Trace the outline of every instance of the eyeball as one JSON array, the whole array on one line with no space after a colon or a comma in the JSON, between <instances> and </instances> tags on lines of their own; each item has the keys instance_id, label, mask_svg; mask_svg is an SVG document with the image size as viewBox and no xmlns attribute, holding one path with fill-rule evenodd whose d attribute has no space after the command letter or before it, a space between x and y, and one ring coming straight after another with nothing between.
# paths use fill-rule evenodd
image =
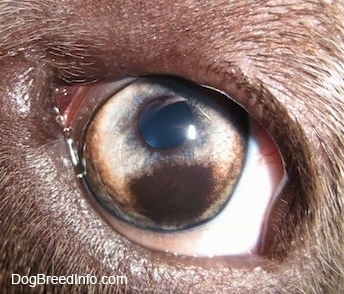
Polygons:
<instances>
[{"instance_id":1,"label":"eyeball","mask_svg":"<svg viewBox=\"0 0 344 294\"><path fill-rule=\"evenodd\" d=\"M142 229L162 231L171 231L191 228L206 222L218 214L229 200L238 181L245 158L248 129L248 121L246 113L230 100L225 101L215 92L209 89L199 88L177 81L172 82L165 78L142 78L109 98L94 115L86 131L83 155L83 166L85 173L85 180L99 203L115 217Z\"/></svg>"},{"instance_id":2,"label":"eyeball","mask_svg":"<svg viewBox=\"0 0 344 294\"><path fill-rule=\"evenodd\" d=\"M149 249L190 256L250 255L257 252L269 209L286 180L283 162L276 146L265 130L229 97L211 88L200 86L179 78L166 76L150 76L137 78L127 78L111 82L61 88L56 92L55 103L59 111L59 117L76 171L89 202L113 229L131 241Z\"/></svg>"}]
</instances>

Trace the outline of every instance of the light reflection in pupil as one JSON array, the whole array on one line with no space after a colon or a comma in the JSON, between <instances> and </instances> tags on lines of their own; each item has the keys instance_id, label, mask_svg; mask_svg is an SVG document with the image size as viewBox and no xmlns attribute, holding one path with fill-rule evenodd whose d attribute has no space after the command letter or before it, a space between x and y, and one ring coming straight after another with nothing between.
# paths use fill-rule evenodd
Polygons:
<instances>
[{"instance_id":1,"label":"light reflection in pupil","mask_svg":"<svg viewBox=\"0 0 344 294\"><path fill-rule=\"evenodd\" d=\"M165 150L175 148L184 143L186 139L196 139L196 132L191 111L189 105L184 101L179 101L174 98L161 98L150 103L143 109L139 115L138 128L140 134L143 140L150 146L156 149Z\"/></svg>"}]
</instances>

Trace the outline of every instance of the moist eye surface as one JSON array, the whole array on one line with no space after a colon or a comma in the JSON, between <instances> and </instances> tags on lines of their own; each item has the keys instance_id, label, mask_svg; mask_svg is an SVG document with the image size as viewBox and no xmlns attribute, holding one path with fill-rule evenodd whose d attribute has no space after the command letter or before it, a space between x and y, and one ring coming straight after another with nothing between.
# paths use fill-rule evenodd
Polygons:
<instances>
[{"instance_id":1,"label":"moist eye surface","mask_svg":"<svg viewBox=\"0 0 344 294\"><path fill-rule=\"evenodd\" d=\"M143 229L163 231L180 230L196 226L210 220L220 212L228 201L239 178L245 158L248 130L248 121L246 113L230 100L220 96L217 92L177 80L172 81L166 78L141 78L110 97L94 115L86 131L83 156L86 175L85 180L97 200L115 217Z\"/></svg>"}]
</instances>

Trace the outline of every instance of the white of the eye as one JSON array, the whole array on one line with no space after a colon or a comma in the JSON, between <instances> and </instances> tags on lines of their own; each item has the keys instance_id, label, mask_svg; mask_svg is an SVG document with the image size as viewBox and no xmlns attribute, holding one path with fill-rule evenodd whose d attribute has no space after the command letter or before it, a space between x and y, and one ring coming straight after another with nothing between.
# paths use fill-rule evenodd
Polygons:
<instances>
[{"instance_id":1,"label":"white of the eye","mask_svg":"<svg viewBox=\"0 0 344 294\"><path fill-rule=\"evenodd\" d=\"M233 196L225 208L209 225L209 229L204 230L199 237L194 254L201 256L210 256L233 255L249 254L255 251L261 234L262 228L269 205L279 191L280 187L285 180L285 176L281 179L277 174L281 168L279 163L267 163L267 159L262 156L258 145L253 136L249 140L247 159L242 172L242 175L234 192Z\"/></svg>"}]
</instances>

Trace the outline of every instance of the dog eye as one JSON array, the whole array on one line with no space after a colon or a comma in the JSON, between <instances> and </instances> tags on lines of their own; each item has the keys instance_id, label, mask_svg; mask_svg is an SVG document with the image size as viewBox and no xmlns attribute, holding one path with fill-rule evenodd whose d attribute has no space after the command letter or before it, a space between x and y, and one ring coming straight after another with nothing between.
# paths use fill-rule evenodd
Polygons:
<instances>
[{"instance_id":1,"label":"dog eye","mask_svg":"<svg viewBox=\"0 0 344 294\"><path fill-rule=\"evenodd\" d=\"M263 128L229 97L212 89L200 86L181 79L169 77L142 77L78 87L67 87L57 92L55 99L77 174L82 183L88 198L104 219L118 232L140 245L151 249L179 254L199 256L228 255L252 253L257 246L268 206L276 196L283 179L283 164L276 146Z\"/></svg>"}]
</instances>

